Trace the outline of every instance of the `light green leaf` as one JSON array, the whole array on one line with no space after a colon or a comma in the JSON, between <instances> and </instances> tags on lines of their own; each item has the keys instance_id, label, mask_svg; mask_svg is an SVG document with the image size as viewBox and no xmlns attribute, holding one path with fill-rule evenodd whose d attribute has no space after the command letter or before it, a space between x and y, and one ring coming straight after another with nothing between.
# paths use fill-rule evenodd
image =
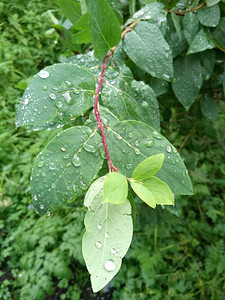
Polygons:
<instances>
[{"instance_id":1,"label":"light green leaf","mask_svg":"<svg viewBox=\"0 0 225 300\"><path fill-rule=\"evenodd\" d=\"M198 57L191 55L192 56L187 56L183 58L179 57L175 60L174 65L174 83L172 83L172 87L175 94L177 98L185 108L187 111L194 102L199 93L203 81L202 77L200 61Z\"/></svg>"},{"instance_id":2,"label":"light green leaf","mask_svg":"<svg viewBox=\"0 0 225 300\"><path fill-rule=\"evenodd\" d=\"M90 187L85 197L84 204L89 209L85 217L84 224L85 222L86 231L83 237L82 248L83 255L89 272L91 275L91 280L93 291L96 292L102 289L118 272L120 268L122 260L129 248L132 239L133 227L131 212L131 207L129 201L120 205L116 205L109 203L103 204L103 187L104 177L100 177Z\"/></svg>"},{"instance_id":3,"label":"light green leaf","mask_svg":"<svg viewBox=\"0 0 225 300\"><path fill-rule=\"evenodd\" d=\"M94 48L96 57L103 59L106 55L109 49L118 44L121 38L121 31L119 23L110 6L106 0L86 0L87 5L90 17L90 28L93 46Z\"/></svg>"},{"instance_id":4,"label":"light green leaf","mask_svg":"<svg viewBox=\"0 0 225 300\"><path fill-rule=\"evenodd\" d=\"M56 0L57 4L61 9L66 17L74 24L78 21L81 16L81 9L80 4L76 3L75 1L69 0Z\"/></svg>"},{"instance_id":5,"label":"light green leaf","mask_svg":"<svg viewBox=\"0 0 225 300\"><path fill-rule=\"evenodd\" d=\"M78 126L76 127L72 127L57 134L37 157L33 168L31 177L32 179L31 183L33 203L37 211L44 213L50 210L54 207L64 205L69 201L83 194L98 173L102 165L103 160L100 155L99 150L102 145L101 138L98 133L85 126Z\"/></svg>"},{"instance_id":6,"label":"light green leaf","mask_svg":"<svg viewBox=\"0 0 225 300\"><path fill-rule=\"evenodd\" d=\"M132 178L139 181L142 181L152 176L160 170L162 166L164 159L164 154L160 153L149 157L141 162L134 170L132 174Z\"/></svg>"},{"instance_id":7,"label":"light green leaf","mask_svg":"<svg viewBox=\"0 0 225 300\"><path fill-rule=\"evenodd\" d=\"M220 9L218 5L217 4L212 6L204 8L198 11L198 18L200 23L205 26L211 27L215 27L219 24L220 18Z\"/></svg>"},{"instance_id":8,"label":"light green leaf","mask_svg":"<svg viewBox=\"0 0 225 300\"><path fill-rule=\"evenodd\" d=\"M187 41L189 45L190 45L193 39L199 30L199 23L198 18L196 13L190 12L188 12L184 14L183 21L182 20L184 34Z\"/></svg>"},{"instance_id":9,"label":"light green leaf","mask_svg":"<svg viewBox=\"0 0 225 300\"><path fill-rule=\"evenodd\" d=\"M130 178L137 165L150 156L156 154L163 153L165 158L162 168L157 172L157 177L166 182L172 190L174 194L193 194L190 178L187 174L188 173L182 159L175 148L171 145L167 139L151 127L141 122L133 121L123 121L116 124L108 131L107 140L110 156L115 167L119 169L120 173Z\"/></svg>"},{"instance_id":10,"label":"light green leaf","mask_svg":"<svg viewBox=\"0 0 225 300\"><path fill-rule=\"evenodd\" d=\"M206 0L206 3L208 7L212 6L220 2L220 0Z\"/></svg>"},{"instance_id":11,"label":"light green leaf","mask_svg":"<svg viewBox=\"0 0 225 300\"><path fill-rule=\"evenodd\" d=\"M213 97L213 94L209 92L204 94L200 99L200 106L202 114L209 119L215 121L217 120L218 112L217 105Z\"/></svg>"},{"instance_id":12,"label":"light green leaf","mask_svg":"<svg viewBox=\"0 0 225 300\"><path fill-rule=\"evenodd\" d=\"M78 32L72 35L72 40L74 44L81 44L89 42L91 42L90 30L89 29L85 29L83 30Z\"/></svg>"},{"instance_id":13,"label":"light green leaf","mask_svg":"<svg viewBox=\"0 0 225 300\"><path fill-rule=\"evenodd\" d=\"M88 29L90 28L89 19L89 14L87 11L86 13L82 15L78 21L74 24L73 29L77 30L81 30Z\"/></svg>"},{"instance_id":14,"label":"light green leaf","mask_svg":"<svg viewBox=\"0 0 225 300\"><path fill-rule=\"evenodd\" d=\"M112 172L108 174L107 174L104 182L103 189L103 201L104 203L109 202L113 204L122 204L126 202L128 194L128 184L126 178L126 177L119 173Z\"/></svg>"},{"instance_id":15,"label":"light green leaf","mask_svg":"<svg viewBox=\"0 0 225 300\"><path fill-rule=\"evenodd\" d=\"M153 195L149 189L144 186L142 182L131 182L131 186L134 191L138 196L141 199L147 204L151 207L154 208L156 207L156 204L155 199Z\"/></svg>"},{"instance_id":16,"label":"light green leaf","mask_svg":"<svg viewBox=\"0 0 225 300\"><path fill-rule=\"evenodd\" d=\"M85 68L67 63L62 63L47 67L40 71L33 79L24 93L19 107L17 113L16 127L27 125L32 130L58 126L58 125L67 123L72 119L86 112L89 108L93 106L95 89L95 80L93 74Z\"/></svg>"},{"instance_id":17,"label":"light green leaf","mask_svg":"<svg viewBox=\"0 0 225 300\"><path fill-rule=\"evenodd\" d=\"M174 196L172 192L167 184L156 177L150 177L143 182L144 187L146 187L152 194L154 198L157 205L174 205Z\"/></svg>"},{"instance_id":18,"label":"light green leaf","mask_svg":"<svg viewBox=\"0 0 225 300\"><path fill-rule=\"evenodd\" d=\"M156 25L145 22L138 22L132 30L125 35L124 42L124 48L126 52L133 61L141 68L150 74L154 77L162 78L169 81L173 77L172 54L169 46L165 40L162 34Z\"/></svg>"},{"instance_id":19,"label":"light green leaf","mask_svg":"<svg viewBox=\"0 0 225 300\"><path fill-rule=\"evenodd\" d=\"M211 49L215 47L215 44L211 36L210 32L207 31L203 29L201 29L196 35L191 43L187 54L191 54L200 52L204 51L208 49Z\"/></svg>"}]
</instances>

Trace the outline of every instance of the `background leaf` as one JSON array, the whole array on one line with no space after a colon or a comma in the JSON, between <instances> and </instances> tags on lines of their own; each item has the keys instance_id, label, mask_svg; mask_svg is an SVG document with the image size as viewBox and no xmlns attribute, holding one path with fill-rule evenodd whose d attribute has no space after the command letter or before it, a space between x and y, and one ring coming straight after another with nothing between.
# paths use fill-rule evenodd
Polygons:
<instances>
[{"instance_id":1,"label":"background leaf","mask_svg":"<svg viewBox=\"0 0 225 300\"><path fill-rule=\"evenodd\" d=\"M87 126L79 126L75 127L72 127L57 134L37 157L32 172L32 179L31 183L34 208L41 213L45 213L54 207L64 205L70 200L82 195L96 176L101 168L103 160L100 155L99 149L102 145L101 138L97 132L93 132Z\"/></svg>"},{"instance_id":2,"label":"background leaf","mask_svg":"<svg viewBox=\"0 0 225 300\"><path fill-rule=\"evenodd\" d=\"M57 0L56 2L63 12L66 17L74 24L78 21L81 16L81 8L80 4L76 3L75 1L69 0Z\"/></svg>"},{"instance_id":3,"label":"background leaf","mask_svg":"<svg viewBox=\"0 0 225 300\"><path fill-rule=\"evenodd\" d=\"M208 49L211 49L215 47L215 44L210 33L211 32L206 31L203 29L201 29L196 35L191 43L187 54L191 54L204 51Z\"/></svg>"},{"instance_id":4,"label":"background leaf","mask_svg":"<svg viewBox=\"0 0 225 300\"><path fill-rule=\"evenodd\" d=\"M106 175L106 176L103 187L103 201L104 203L109 202L113 204L122 204L126 202L128 194L128 184L126 178L126 177L119 173L111 172Z\"/></svg>"},{"instance_id":5,"label":"background leaf","mask_svg":"<svg viewBox=\"0 0 225 300\"><path fill-rule=\"evenodd\" d=\"M118 168L121 173L127 177L131 177L133 171L139 163L148 157L155 154L163 153L165 158L163 165L159 172L157 173L157 177L166 182L175 194L192 194L192 185L185 166L182 159L175 148L169 143L167 139L160 134L155 130L142 122L132 121L123 121L114 125L107 135L107 139L110 155L114 165Z\"/></svg>"},{"instance_id":6,"label":"background leaf","mask_svg":"<svg viewBox=\"0 0 225 300\"><path fill-rule=\"evenodd\" d=\"M95 80L93 74L85 68L66 63L62 63L47 67L40 71L33 79L24 93L19 107L17 111L16 127L27 125L32 130L55 126L67 123L72 119L86 112L89 108L93 106L94 100Z\"/></svg>"},{"instance_id":7,"label":"background leaf","mask_svg":"<svg viewBox=\"0 0 225 300\"><path fill-rule=\"evenodd\" d=\"M86 231L83 237L82 248L83 254L88 270L91 275L91 280L93 291L96 292L102 289L118 272L120 268L122 260L126 253L130 245L132 239L133 227L130 202L126 200L126 203L119 205L108 203L103 204L103 187L104 177L100 177L90 187L85 197L84 204L89 209L85 217L84 224L85 222Z\"/></svg>"},{"instance_id":8,"label":"background leaf","mask_svg":"<svg viewBox=\"0 0 225 300\"><path fill-rule=\"evenodd\" d=\"M172 87L175 94L178 99L187 111L193 103L197 96L200 90L202 83L201 65L198 57L191 55L192 56L187 56L183 58L181 57L177 58L174 63L174 83L172 83Z\"/></svg>"},{"instance_id":9,"label":"background leaf","mask_svg":"<svg viewBox=\"0 0 225 300\"><path fill-rule=\"evenodd\" d=\"M182 20L183 29L185 37L188 43L191 44L192 41L195 36L199 30L199 23L198 18L196 13L190 12L186 12Z\"/></svg>"},{"instance_id":10,"label":"background leaf","mask_svg":"<svg viewBox=\"0 0 225 300\"><path fill-rule=\"evenodd\" d=\"M218 111L217 105L213 97L213 94L209 92L207 93L205 93L200 99L200 105L201 111L203 115L211 120L215 121L217 119Z\"/></svg>"},{"instance_id":11,"label":"background leaf","mask_svg":"<svg viewBox=\"0 0 225 300\"><path fill-rule=\"evenodd\" d=\"M134 62L136 64L141 68L150 74L154 77L163 78L161 79L169 80L173 77L172 54L169 46L165 40L162 34L156 25L145 22L138 22L132 30L125 35L124 42L124 48L126 52Z\"/></svg>"},{"instance_id":12,"label":"background leaf","mask_svg":"<svg viewBox=\"0 0 225 300\"><path fill-rule=\"evenodd\" d=\"M90 17L90 29L92 40L93 45L95 52L96 57L103 59L106 55L109 49L118 44L121 38L121 32L119 23L110 6L105 0L96 0L94 1L90 0L86 0L87 5Z\"/></svg>"},{"instance_id":13,"label":"background leaf","mask_svg":"<svg viewBox=\"0 0 225 300\"><path fill-rule=\"evenodd\" d=\"M219 24L220 18L220 9L218 5L212 5L214 6L207 7L198 11L198 13L197 13L199 21L202 25L210 27L215 27Z\"/></svg>"}]
</instances>

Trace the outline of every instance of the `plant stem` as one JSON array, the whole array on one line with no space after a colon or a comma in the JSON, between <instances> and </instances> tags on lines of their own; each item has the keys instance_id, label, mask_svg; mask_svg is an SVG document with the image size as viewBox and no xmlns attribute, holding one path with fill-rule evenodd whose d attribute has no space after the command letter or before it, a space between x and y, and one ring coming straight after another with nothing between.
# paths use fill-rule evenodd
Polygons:
<instances>
[{"instance_id":1,"label":"plant stem","mask_svg":"<svg viewBox=\"0 0 225 300\"><path fill-rule=\"evenodd\" d=\"M110 173L112 170L119 173L119 170L113 166L109 153L105 134L104 129L104 125L100 117L99 108L99 97L103 81L104 75L107 65L108 60L111 58L114 52L118 45L116 45L110 50L109 54L105 57L101 66L101 71L100 76L98 80L98 85L96 91L95 99L94 104L94 113L96 117L98 125L100 129L102 137L103 145L104 147L107 160L109 171ZM130 31L140 19L139 19L134 22L122 32L121 37L121 39L123 39L126 33Z\"/></svg>"}]
</instances>

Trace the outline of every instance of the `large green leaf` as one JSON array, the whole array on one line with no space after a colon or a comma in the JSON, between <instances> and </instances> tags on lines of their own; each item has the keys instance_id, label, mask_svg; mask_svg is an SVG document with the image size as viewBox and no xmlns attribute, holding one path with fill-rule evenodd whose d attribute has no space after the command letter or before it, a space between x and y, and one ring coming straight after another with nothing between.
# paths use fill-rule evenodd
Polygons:
<instances>
[{"instance_id":1,"label":"large green leaf","mask_svg":"<svg viewBox=\"0 0 225 300\"><path fill-rule=\"evenodd\" d=\"M198 11L198 17L199 21L202 25L212 27L216 27L218 24L220 20L220 9L218 5L216 4L217 5L210 6Z\"/></svg>"},{"instance_id":2,"label":"large green leaf","mask_svg":"<svg viewBox=\"0 0 225 300\"><path fill-rule=\"evenodd\" d=\"M182 20L184 34L186 39L189 44L191 44L192 41L195 36L199 30L199 23L198 18L196 13L190 12L188 12L184 14L183 21Z\"/></svg>"},{"instance_id":3,"label":"large green leaf","mask_svg":"<svg viewBox=\"0 0 225 300\"><path fill-rule=\"evenodd\" d=\"M76 1L68 0L57 0L56 2L63 12L66 17L74 24L78 21L81 16L81 9L80 4L76 3L74 2Z\"/></svg>"},{"instance_id":4,"label":"large green leaf","mask_svg":"<svg viewBox=\"0 0 225 300\"><path fill-rule=\"evenodd\" d=\"M174 83L172 83L172 87L175 94L178 99L187 111L189 109L198 95L203 81L202 77L201 66L199 58L196 56L190 55L192 56L187 56L183 58L179 57L175 60L174 65Z\"/></svg>"},{"instance_id":5,"label":"large green leaf","mask_svg":"<svg viewBox=\"0 0 225 300\"><path fill-rule=\"evenodd\" d=\"M203 29L201 29L196 35L192 41L188 50L188 53L186 54L191 54L200 52L204 51L208 49L211 49L215 47L215 42L214 42L210 33L210 32Z\"/></svg>"},{"instance_id":6,"label":"large green leaf","mask_svg":"<svg viewBox=\"0 0 225 300\"><path fill-rule=\"evenodd\" d=\"M32 178L31 182L33 202L36 210L42 213L49 211L52 207L59 206L67 203L67 201L82 195L96 176L102 165L103 160L100 155L99 150L102 145L101 138L98 133L85 126L78 126L76 127L72 127L57 134L37 157L32 172Z\"/></svg>"},{"instance_id":7,"label":"large green leaf","mask_svg":"<svg viewBox=\"0 0 225 300\"><path fill-rule=\"evenodd\" d=\"M104 203L109 202L113 204L122 204L126 202L128 194L128 184L126 178L126 177L119 173L112 172L108 174L107 174L104 182L103 189L103 201Z\"/></svg>"},{"instance_id":8,"label":"large green leaf","mask_svg":"<svg viewBox=\"0 0 225 300\"><path fill-rule=\"evenodd\" d=\"M156 207L156 204L155 199L150 190L144 186L142 182L131 182L131 186L134 191L138 196L138 197L151 207L154 208Z\"/></svg>"},{"instance_id":9,"label":"large green leaf","mask_svg":"<svg viewBox=\"0 0 225 300\"><path fill-rule=\"evenodd\" d=\"M47 67L40 71L33 79L25 91L17 112L17 117L16 126L29 126L31 130L49 127L53 127L58 125L67 123L72 119L82 114L92 107L94 102L95 84L95 80L93 74L85 68L71 64L66 63L62 63Z\"/></svg>"},{"instance_id":10,"label":"large green leaf","mask_svg":"<svg viewBox=\"0 0 225 300\"><path fill-rule=\"evenodd\" d=\"M162 166L164 158L164 154L157 154L152 156L151 156L146 159L139 164L134 170L132 174L132 178L136 180L141 181L147 179L152 176L160 170Z\"/></svg>"},{"instance_id":11,"label":"large green leaf","mask_svg":"<svg viewBox=\"0 0 225 300\"><path fill-rule=\"evenodd\" d=\"M121 31L119 23L110 6L106 0L86 0L87 5L90 17L90 29L92 40L93 45L95 52L96 57L103 59L106 55L109 49L118 44L121 38Z\"/></svg>"},{"instance_id":12,"label":"large green leaf","mask_svg":"<svg viewBox=\"0 0 225 300\"><path fill-rule=\"evenodd\" d=\"M114 165L118 168L121 173L127 177L131 177L133 171L140 162L152 155L156 154L163 153L165 158L162 168L158 172L156 176L168 184L174 194L193 194L190 178L187 174L187 170L182 159L175 148L170 144L168 140L151 127L141 122L133 121L123 121L114 125L108 132L107 139L110 155Z\"/></svg>"},{"instance_id":13,"label":"large green leaf","mask_svg":"<svg viewBox=\"0 0 225 300\"><path fill-rule=\"evenodd\" d=\"M129 201L120 205L116 205L109 203L103 204L103 187L104 177L100 177L90 187L85 197L84 204L88 209L84 222L85 223L86 231L83 237L82 248L83 255L89 272L91 275L91 280L93 291L96 292L100 290L116 275L120 268L122 260L128 249L132 240L133 226L131 214L131 207Z\"/></svg>"},{"instance_id":14,"label":"large green leaf","mask_svg":"<svg viewBox=\"0 0 225 300\"><path fill-rule=\"evenodd\" d=\"M170 48L159 29L156 25L145 22L138 22L132 30L125 35L124 42L125 51L136 64L141 68L153 76L164 79L169 80L173 77L172 54Z\"/></svg>"}]
</instances>

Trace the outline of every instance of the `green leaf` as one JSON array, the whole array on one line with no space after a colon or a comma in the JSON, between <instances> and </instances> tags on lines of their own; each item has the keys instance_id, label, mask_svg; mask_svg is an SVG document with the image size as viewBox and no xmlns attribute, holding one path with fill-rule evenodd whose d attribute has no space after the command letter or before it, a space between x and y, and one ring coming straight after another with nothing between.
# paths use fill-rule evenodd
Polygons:
<instances>
[{"instance_id":1,"label":"green leaf","mask_svg":"<svg viewBox=\"0 0 225 300\"><path fill-rule=\"evenodd\" d=\"M81 52L81 49L79 45L75 45L72 40L72 35L71 31L65 28L64 26L60 25L52 25L59 35L62 43L65 47L75 52Z\"/></svg>"},{"instance_id":2,"label":"green leaf","mask_svg":"<svg viewBox=\"0 0 225 300\"><path fill-rule=\"evenodd\" d=\"M89 42L91 42L90 30L89 29L85 29L85 30L80 31L72 35L72 40L74 44L81 44Z\"/></svg>"},{"instance_id":3,"label":"green leaf","mask_svg":"<svg viewBox=\"0 0 225 300\"><path fill-rule=\"evenodd\" d=\"M162 34L156 25L145 22L138 22L132 30L125 35L124 42L124 48L126 52L133 61L141 68L150 74L154 77L162 78L169 81L173 77L172 54L169 46L165 40Z\"/></svg>"},{"instance_id":4,"label":"green leaf","mask_svg":"<svg viewBox=\"0 0 225 300\"><path fill-rule=\"evenodd\" d=\"M208 92L209 93L205 93L200 99L200 106L202 114L209 119L215 121L217 120L218 111L217 106L212 93Z\"/></svg>"},{"instance_id":5,"label":"green leaf","mask_svg":"<svg viewBox=\"0 0 225 300\"><path fill-rule=\"evenodd\" d=\"M143 182L144 187L146 187L152 194L154 198L157 205L174 205L174 196L172 192L167 184L156 177L152 177L147 179Z\"/></svg>"},{"instance_id":6,"label":"green leaf","mask_svg":"<svg viewBox=\"0 0 225 300\"><path fill-rule=\"evenodd\" d=\"M198 18L200 23L205 26L211 27L215 27L219 24L220 18L220 9L218 5L217 4L212 6L204 8L198 11Z\"/></svg>"},{"instance_id":7,"label":"green leaf","mask_svg":"<svg viewBox=\"0 0 225 300\"><path fill-rule=\"evenodd\" d=\"M180 41L181 43L182 41L182 32L181 25L181 21L183 17L171 12L171 15L173 23L177 33L178 37Z\"/></svg>"},{"instance_id":8,"label":"green leaf","mask_svg":"<svg viewBox=\"0 0 225 300\"><path fill-rule=\"evenodd\" d=\"M90 28L89 19L89 14L87 11L86 13L82 15L78 21L74 24L73 29L77 30L81 30L88 29Z\"/></svg>"},{"instance_id":9,"label":"green leaf","mask_svg":"<svg viewBox=\"0 0 225 300\"><path fill-rule=\"evenodd\" d=\"M194 101L198 95L202 84L202 77L200 59L196 56L190 55L192 56L187 56L183 58L179 57L175 60L174 65L174 83L172 83L172 87L175 94L177 98L185 108L188 111L190 107L194 102Z\"/></svg>"},{"instance_id":10,"label":"green leaf","mask_svg":"<svg viewBox=\"0 0 225 300\"><path fill-rule=\"evenodd\" d=\"M98 173L102 165L103 160L100 155L99 150L102 145L101 138L98 133L85 126L78 126L76 127L72 127L57 134L37 157L31 175L32 179L31 183L33 202L34 206L40 213L44 213L52 209L51 208L65 204L69 201L83 194Z\"/></svg>"},{"instance_id":11,"label":"green leaf","mask_svg":"<svg viewBox=\"0 0 225 300\"><path fill-rule=\"evenodd\" d=\"M219 46L225 51L225 17L221 19L219 24L218 26L213 33L213 36Z\"/></svg>"},{"instance_id":12,"label":"green leaf","mask_svg":"<svg viewBox=\"0 0 225 300\"><path fill-rule=\"evenodd\" d=\"M209 7L214 5L220 2L220 0L206 0L206 5Z\"/></svg>"},{"instance_id":13,"label":"green leaf","mask_svg":"<svg viewBox=\"0 0 225 300\"><path fill-rule=\"evenodd\" d=\"M93 46L94 48L96 57L103 59L106 55L109 49L118 44L121 38L121 32L119 23L110 6L106 0L86 0L87 5L90 17L90 28Z\"/></svg>"},{"instance_id":14,"label":"green leaf","mask_svg":"<svg viewBox=\"0 0 225 300\"><path fill-rule=\"evenodd\" d=\"M61 124L67 123L72 119L86 112L89 108L93 106L95 89L95 80L93 74L86 69L82 67L66 63L60 63L45 68L38 73L30 83L23 96L17 112L17 116L16 127L27 125L33 130L55 127Z\"/></svg>"},{"instance_id":15,"label":"green leaf","mask_svg":"<svg viewBox=\"0 0 225 300\"><path fill-rule=\"evenodd\" d=\"M132 178L139 181L143 181L143 180L147 179L152 176L160 170L162 166L164 159L164 154L160 153L149 157L141 162L134 170L132 174Z\"/></svg>"},{"instance_id":16,"label":"green leaf","mask_svg":"<svg viewBox=\"0 0 225 300\"><path fill-rule=\"evenodd\" d=\"M138 196L141 199L147 204L151 207L154 208L156 207L156 204L155 199L153 195L148 188L145 187L142 182L131 182L131 186L134 191Z\"/></svg>"},{"instance_id":17,"label":"green leaf","mask_svg":"<svg viewBox=\"0 0 225 300\"><path fill-rule=\"evenodd\" d=\"M157 97L166 93L169 91L169 82L168 82L164 80L152 77L150 80L150 83L151 87L153 90L156 96ZM153 128L154 126L158 131L157 126L156 128L153 124Z\"/></svg>"},{"instance_id":18,"label":"green leaf","mask_svg":"<svg viewBox=\"0 0 225 300\"><path fill-rule=\"evenodd\" d=\"M189 45L190 45L193 39L198 32L199 30L199 23L198 18L196 13L190 12L188 12L184 14L183 21L182 20L184 34L187 41Z\"/></svg>"},{"instance_id":19,"label":"green leaf","mask_svg":"<svg viewBox=\"0 0 225 300\"><path fill-rule=\"evenodd\" d=\"M103 201L104 203L109 202L113 204L122 204L126 202L128 194L128 184L126 178L126 177L119 173L112 172L108 174L107 173L105 180L104 179L103 192Z\"/></svg>"},{"instance_id":20,"label":"green leaf","mask_svg":"<svg viewBox=\"0 0 225 300\"><path fill-rule=\"evenodd\" d=\"M81 11L80 4L76 3L74 2L76 1L68 0L57 0L57 4L61 9L66 17L71 21L71 23L75 24L79 19L81 15Z\"/></svg>"},{"instance_id":21,"label":"green leaf","mask_svg":"<svg viewBox=\"0 0 225 300\"><path fill-rule=\"evenodd\" d=\"M209 80L213 72L215 64L216 59L215 55L215 51L213 50L207 50L198 54L201 60L202 68L202 72L204 80Z\"/></svg>"},{"instance_id":22,"label":"green leaf","mask_svg":"<svg viewBox=\"0 0 225 300\"><path fill-rule=\"evenodd\" d=\"M223 76L223 92L225 96L225 71L224 69Z\"/></svg>"},{"instance_id":23,"label":"green leaf","mask_svg":"<svg viewBox=\"0 0 225 300\"><path fill-rule=\"evenodd\" d=\"M190 178L187 174L187 170L182 159L175 148L170 144L168 140L151 127L141 122L133 121L123 121L116 124L108 131L107 140L110 156L115 167L125 176L130 178L137 165L150 156L156 154L163 153L165 158L162 168L157 172L157 177L166 182L172 190L174 194L193 194Z\"/></svg>"},{"instance_id":24,"label":"green leaf","mask_svg":"<svg viewBox=\"0 0 225 300\"><path fill-rule=\"evenodd\" d=\"M191 54L200 52L204 51L208 49L211 49L215 47L215 44L210 33L210 32L207 31L203 29L201 29L196 35L191 43L187 54Z\"/></svg>"},{"instance_id":25,"label":"green leaf","mask_svg":"<svg viewBox=\"0 0 225 300\"><path fill-rule=\"evenodd\" d=\"M131 212L131 207L129 201L120 205L116 205L109 203L103 204L103 187L104 177L100 177L90 187L85 197L84 204L89 209L85 217L84 224L85 222L86 231L83 237L82 248L83 255L89 272L91 275L91 280L93 291L96 292L102 289L118 272L120 268L122 260L129 248L132 239L133 227Z\"/></svg>"}]
</instances>

